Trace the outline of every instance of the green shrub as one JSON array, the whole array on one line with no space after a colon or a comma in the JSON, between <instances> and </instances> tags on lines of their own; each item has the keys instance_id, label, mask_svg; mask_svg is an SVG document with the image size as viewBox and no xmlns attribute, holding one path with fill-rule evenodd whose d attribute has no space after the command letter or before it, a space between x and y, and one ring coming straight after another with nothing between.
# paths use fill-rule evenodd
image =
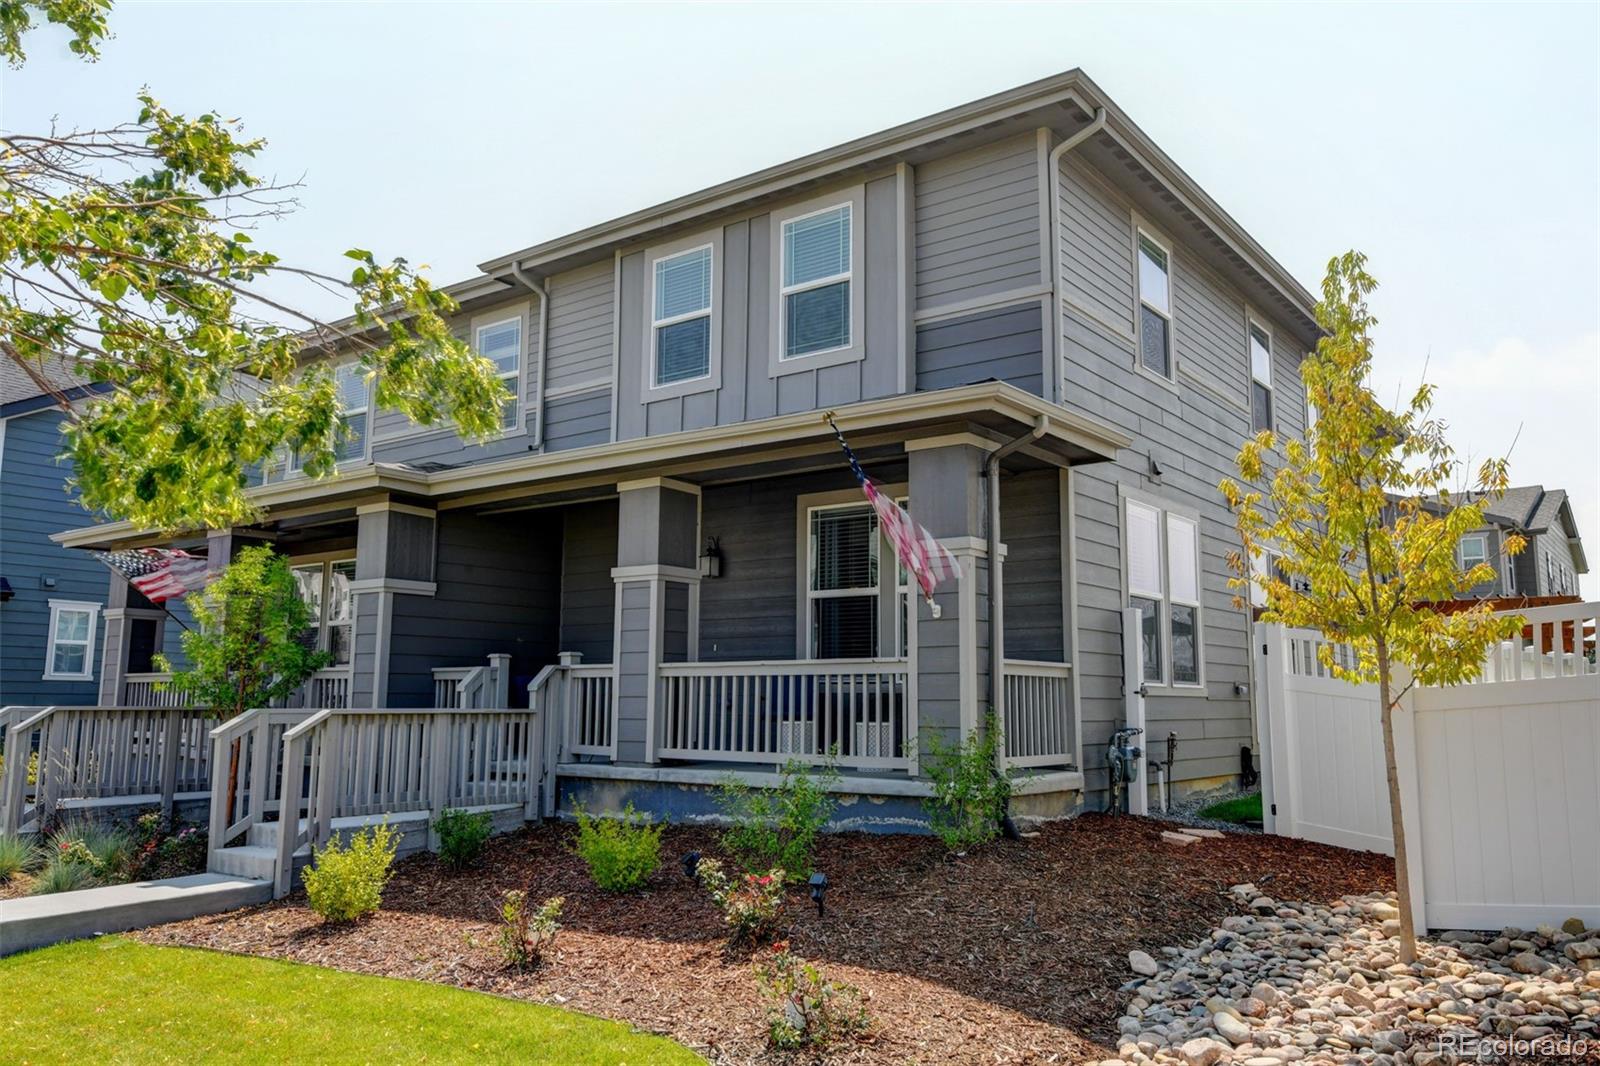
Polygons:
<instances>
[{"instance_id":1,"label":"green shrub","mask_svg":"<svg viewBox=\"0 0 1600 1066\"><path fill-rule=\"evenodd\" d=\"M786 873L778 867L761 873L745 873L730 879L719 860L702 858L696 866L696 876L723 912L725 922L730 927L730 941L733 946L749 943L761 943L773 939L783 928Z\"/></svg>"},{"instance_id":2,"label":"green shrub","mask_svg":"<svg viewBox=\"0 0 1600 1066\"><path fill-rule=\"evenodd\" d=\"M659 866L661 838L666 823L652 825L648 815L636 812L630 802L619 818L593 818L581 806L575 809L579 832L576 851L586 864L595 883L605 891L626 892L643 887Z\"/></svg>"},{"instance_id":3,"label":"green shrub","mask_svg":"<svg viewBox=\"0 0 1600 1066\"><path fill-rule=\"evenodd\" d=\"M25 840L19 836L0 835L0 884L8 882L19 873L28 872L36 866L42 857L40 850L31 840Z\"/></svg>"},{"instance_id":4,"label":"green shrub","mask_svg":"<svg viewBox=\"0 0 1600 1066\"><path fill-rule=\"evenodd\" d=\"M53 856L35 878L30 888L32 894L39 895L78 890L93 887L97 884L91 865L74 857ZM81 841L73 846L82 848Z\"/></svg>"},{"instance_id":5,"label":"green shrub","mask_svg":"<svg viewBox=\"0 0 1600 1066\"><path fill-rule=\"evenodd\" d=\"M31 785L37 784L38 759L38 752L32 752L29 757L27 764L26 784ZM0 752L0 778L3 778L3 770L5 763L5 755Z\"/></svg>"},{"instance_id":6,"label":"green shrub","mask_svg":"<svg viewBox=\"0 0 1600 1066\"><path fill-rule=\"evenodd\" d=\"M49 835L46 848L53 861L63 859L85 866L95 880L106 883L118 883L132 879L137 866L138 850L134 837L126 829L98 825L87 821L65 822Z\"/></svg>"},{"instance_id":7,"label":"green shrub","mask_svg":"<svg viewBox=\"0 0 1600 1066\"><path fill-rule=\"evenodd\" d=\"M508 966L515 968L531 968L540 965L560 928L559 919L564 903L564 897L547 898L536 912L528 909L527 893L515 889L504 894L500 940L502 956Z\"/></svg>"},{"instance_id":8,"label":"green shrub","mask_svg":"<svg viewBox=\"0 0 1600 1066\"><path fill-rule=\"evenodd\" d=\"M391 868L398 844L398 836L385 822L352 835L348 845L341 847L336 839L315 853L314 865L304 870L302 875L311 908L327 922L349 922L378 910L384 888L391 875Z\"/></svg>"},{"instance_id":9,"label":"green shrub","mask_svg":"<svg viewBox=\"0 0 1600 1066\"><path fill-rule=\"evenodd\" d=\"M996 769L1001 731L992 713L987 719L982 733L970 735L959 745L949 745L936 734L931 735L928 771L934 794L923 802L932 829L950 851L961 853L999 835L1001 819L1011 792L1010 780Z\"/></svg>"},{"instance_id":10,"label":"green shrub","mask_svg":"<svg viewBox=\"0 0 1600 1066\"><path fill-rule=\"evenodd\" d=\"M852 986L825 978L816 966L791 952L786 941L774 945L770 957L756 966L757 982L763 997L769 1001L768 1020L769 1040L776 1049L785 1050L805 1048L820 1049L864 1033L870 1024L858 990Z\"/></svg>"},{"instance_id":11,"label":"green shrub","mask_svg":"<svg viewBox=\"0 0 1600 1066\"><path fill-rule=\"evenodd\" d=\"M475 862L481 855L492 832L492 816L487 812L472 813L458 809L445 809L432 825L439 838L439 858L451 870L460 871Z\"/></svg>"},{"instance_id":12,"label":"green shrub","mask_svg":"<svg viewBox=\"0 0 1600 1066\"><path fill-rule=\"evenodd\" d=\"M812 874L816 841L830 819L837 803L829 791L839 783L839 773L831 761L815 771L798 761L792 759L783 766L781 784L776 788L754 788L729 775L719 787L716 801L732 825L721 836L721 844L746 872L761 872L781 867L792 880L804 880Z\"/></svg>"}]
</instances>

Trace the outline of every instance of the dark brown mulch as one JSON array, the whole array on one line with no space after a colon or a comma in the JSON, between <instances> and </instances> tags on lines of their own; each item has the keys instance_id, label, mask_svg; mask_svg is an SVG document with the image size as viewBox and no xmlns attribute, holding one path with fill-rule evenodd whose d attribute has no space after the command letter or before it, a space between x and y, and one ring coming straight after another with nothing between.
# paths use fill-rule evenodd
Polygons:
<instances>
[{"instance_id":1,"label":"dark brown mulch","mask_svg":"<svg viewBox=\"0 0 1600 1066\"><path fill-rule=\"evenodd\" d=\"M1078 1062L1111 1056L1130 948L1152 951L1203 935L1234 908L1225 889L1245 880L1284 900L1325 900L1393 887L1389 859L1271 836L1234 835L1181 848L1161 842L1158 822L1087 814L1020 841L999 841L961 859L949 858L932 837L845 835L824 838L817 863L830 880L825 917L819 919L802 889L791 895L792 946L834 978L862 988L874 1023L872 1037L829 1056L847 1062ZM155 928L139 935L149 943L191 945L295 959L360 972L428 980L566 1006L669 1035L719 1062L766 1061L762 1002L751 977L751 956L726 953L719 913L681 871L677 857L689 850L715 851L715 834L705 829L671 828L664 838L664 863L646 892L617 898L597 890L569 846L571 828L549 826L494 840L480 869L451 876L429 855L400 862L379 915L347 929L323 928L298 895L277 904ZM512 887L567 898L557 960L533 975L504 971L494 951L499 894Z\"/></svg>"}]
</instances>

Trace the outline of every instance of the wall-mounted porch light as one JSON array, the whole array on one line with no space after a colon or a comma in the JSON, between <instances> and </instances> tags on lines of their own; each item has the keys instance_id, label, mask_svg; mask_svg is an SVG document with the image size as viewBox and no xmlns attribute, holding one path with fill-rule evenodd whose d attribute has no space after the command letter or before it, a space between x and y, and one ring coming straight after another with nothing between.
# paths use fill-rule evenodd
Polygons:
<instances>
[{"instance_id":1,"label":"wall-mounted porch light","mask_svg":"<svg viewBox=\"0 0 1600 1066\"><path fill-rule=\"evenodd\" d=\"M723 557L720 549L718 537L709 537L699 559L699 573L704 578L717 578L721 577Z\"/></svg>"}]
</instances>

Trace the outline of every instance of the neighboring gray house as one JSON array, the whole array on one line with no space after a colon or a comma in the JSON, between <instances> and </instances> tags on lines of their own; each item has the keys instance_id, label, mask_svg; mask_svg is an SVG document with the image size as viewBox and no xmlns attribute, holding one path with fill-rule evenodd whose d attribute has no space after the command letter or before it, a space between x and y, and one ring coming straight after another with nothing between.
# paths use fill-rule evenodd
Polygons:
<instances>
[{"instance_id":1,"label":"neighboring gray house","mask_svg":"<svg viewBox=\"0 0 1600 1066\"><path fill-rule=\"evenodd\" d=\"M1580 595L1579 575L1588 573L1586 558L1567 493L1559 489L1546 490L1542 485L1511 487L1502 498L1484 507L1485 527L1462 536L1457 555L1464 566L1486 561L1494 564L1498 575L1493 583L1475 588L1472 593L1480 598L1519 596L1535 597ZM1502 543L1509 533L1519 533L1527 540L1524 549L1514 557L1504 553Z\"/></svg>"},{"instance_id":2,"label":"neighboring gray house","mask_svg":"<svg viewBox=\"0 0 1600 1066\"><path fill-rule=\"evenodd\" d=\"M314 482L283 468L256 491L264 521L178 540L223 560L242 540L265 537L296 561L339 662L316 705L435 707L463 668L508 654L511 702L525 703L530 679L556 717L561 799L690 815L710 808L702 787L730 768L760 776L786 759L835 751L856 801L840 809L845 824L886 827L916 819L930 737L975 729L998 703L1008 764L1030 770L1015 809L1043 817L1105 802L1107 736L1125 718L1124 609L1139 609L1152 757L1176 734L1175 792L1233 784L1251 736L1247 613L1232 606L1225 560L1236 536L1218 487L1242 442L1263 425L1297 436L1306 424L1298 361L1317 341L1312 297L1085 76L1071 71L485 261L478 276L454 286L460 332L498 364L517 395L500 438L479 446L369 406L359 374L344 375L355 438L339 478ZM821 414L831 410L868 470L962 561L964 578L939 590L939 618L907 591ZM60 535L76 548L157 542L116 522ZM132 671L127 644L106 641L106 676Z\"/></svg>"},{"instance_id":3,"label":"neighboring gray house","mask_svg":"<svg viewBox=\"0 0 1600 1066\"><path fill-rule=\"evenodd\" d=\"M52 361L39 368L48 390L11 360L0 357L0 579L0 705L95 705L101 697L102 642L109 629L117 632L133 665L150 671L152 655L163 646L166 616L136 592L128 604L124 585L108 610L108 570L87 553L60 547L50 535L83 522L85 513L66 485L72 471L70 461L58 457L62 450L61 428L67 416L60 402L84 403L99 390L76 377L66 361Z\"/></svg>"}]
</instances>

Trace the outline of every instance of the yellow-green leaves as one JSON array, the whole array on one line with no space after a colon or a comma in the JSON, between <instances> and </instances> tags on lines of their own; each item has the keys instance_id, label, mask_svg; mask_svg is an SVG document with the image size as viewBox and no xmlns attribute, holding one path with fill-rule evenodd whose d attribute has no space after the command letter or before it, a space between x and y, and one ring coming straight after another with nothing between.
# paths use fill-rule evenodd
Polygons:
<instances>
[{"instance_id":1,"label":"yellow-green leaves","mask_svg":"<svg viewBox=\"0 0 1600 1066\"><path fill-rule=\"evenodd\" d=\"M92 60L98 57L98 45L108 34L106 16L110 9L110 0L0 0L0 52L13 68L21 68L25 59L21 37L34 27L34 14L43 16L48 23L65 26L71 36L67 43L70 51L83 58Z\"/></svg>"},{"instance_id":2,"label":"yellow-green leaves","mask_svg":"<svg viewBox=\"0 0 1600 1066\"><path fill-rule=\"evenodd\" d=\"M1456 549L1463 535L1483 526L1483 506L1507 490L1508 466L1504 458L1483 461L1469 485L1457 484L1467 476L1431 410L1434 386L1420 385L1402 411L1386 410L1368 386L1372 365L1371 316L1365 298L1376 286L1360 253L1350 252L1331 260L1316 315L1327 334L1301 368L1308 399L1319 413L1305 445L1290 440L1276 469L1267 468L1273 442L1266 434L1245 443L1236 460L1243 485L1228 478L1219 487L1236 515L1243 551L1230 554L1237 603L1247 603L1252 585L1265 590L1264 620L1317 629L1355 649L1358 661L1347 666L1329 656L1325 664L1338 676L1354 681L1378 681L1380 647L1392 662L1408 665L1417 683L1446 684L1471 678L1481 666L1488 646L1518 630L1521 619L1496 617L1487 605L1445 614L1432 605L1466 597L1473 588L1494 580L1496 567L1488 561L1463 570ZM1278 554L1284 572L1256 573L1251 560ZM1501 542L1507 555L1522 551L1523 538L1511 535Z\"/></svg>"}]
</instances>

